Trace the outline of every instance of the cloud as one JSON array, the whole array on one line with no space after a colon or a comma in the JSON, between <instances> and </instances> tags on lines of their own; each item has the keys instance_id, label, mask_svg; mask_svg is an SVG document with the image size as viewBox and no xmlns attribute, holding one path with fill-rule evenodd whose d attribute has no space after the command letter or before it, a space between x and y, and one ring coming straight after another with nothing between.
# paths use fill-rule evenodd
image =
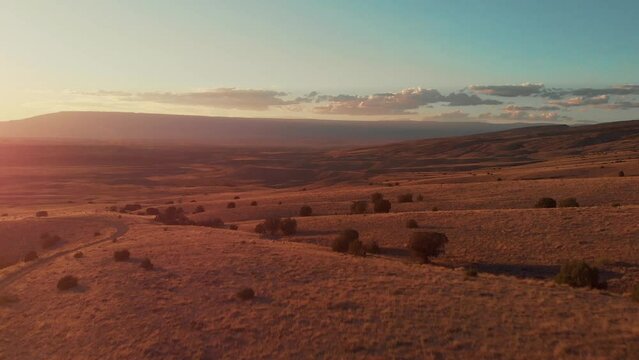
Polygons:
<instances>
[{"instance_id":1,"label":"cloud","mask_svg":"<svg viewBox=\"0 0 639 360\"><path fill-rule=\"evenodd\" d=\"M571 91L571 94L578 96L590 97L594 97L606 95L624 95L639 94L639 85L631 84L625 84L623 85L619 85L608 88L602 88L598 89L594 88L582 88Z\"/></svg>"},{"instance_id":2,"label":"cloud","mask_svg":"<svg viewBox=\"0 0 639 360\"><path fill-rule=\"evenodd\" d=\"M557 111L561 109L559 106L543 106L537 107L531 106L509 105L502 110L509 112L520 111Z\"/></svg>"},{"instance_id":3,"label":"cloud","mask_svg":"<svg viewBox=\"0 0 639 360\"><path fill-rule=\"evenodd\" d=\"M132 93L117 91L106 91L102 90L94 92L84 92L83 95L116 97L120 100L143 102L149 102L166 104L196 106L229 109L250 110L256 110L261 111L266 110L273 106L284 106L298 104L309 100L306 98L299 98L292 100L286 100L282 97L289 95L284 92L269 90L243 89L229 88L220 88L218 89L194 92L154 92Z\"/></svg>"},{"instance_id":4,"label":"cloud","mask_svg":"<svg viewBox=\"0 0 639 360\"><path fill-rule=\"evenodd\" d=\"M466 113L460 110L455 111L447 112L423 117L422 120L427 121L459 121L469 119L469 114Z\"/></svg>"},{"instance_id":5,"label":"cloud","mask_svg":"<svg viewBox=\"0 0 639 360\"><path fill-rule=\"evenodd\" d=\"M422 106L443 101L444 97L436 90L432 89L424 89L419 88L408 88L396 93L385 93L366 96L338 95L340 96L319 97L329 102L327 105L317 106L313 109L316 113L327 114L366 115L402 115L415 114L415 110Z\"/></svg>"},{"instance_id":6,"label":"cloud","mask_svg":"<svg viewBox=\"0 0 639 360\"><path fill-rule=\"evenodd\" d=\"M545 86L543 84L529 83L524 83L519 85L470 85L469 90L480 93L488 95L507 97L511 97L530 96L534 94L539 94Z\"/></svg>"},{"instance_id":7,"label":"cloud","mask_svg":"<svg viewBox=\"0 0 639 360\"><path fill-rule=\"evenodd\" d=\"M578 96L570 98L566 100L553 100L549 101L549 104L557 105L565 107L572 107L581 106L594 105L607 104L609 100L609 95L600 95L598 96L589 97L583 96Z\"/></svg>"},{"instance_id":8,"label":"cloud","mask_svg":"<svg viewBox=\"0 0 639 360\"><path fill-rule=\"evenodd\" d=\"M556 112L550 112L532 113L525 111L518 110L516 111L505 111L497 114L491 113L483 113L476 116L471 116L464 112L457 110L458 111L447 112L423 117L422 120L427 121L484 121L507 122L545 122L568 121L574 120L571 117L563 116Z\"/></svg>"},{"instance_id":9,"label":"cloud","mask_svg":"<svg viewBox=\"0 0 639 360\"><path fill-rule=\"evenodd\" d=\"M630 109L639 108L639 102L623 101L622 101L610 104L599 105L595 107L599 108L613 110L626 110Z\"/></svg>"},{"instance_id":10,"label":"cloud","mask_svg":"<svg viewBox=\"0 0 639 360\"><path fill-rule=\"evenodd\" d=\"M452 93L445 97L445 101L449 101L449 106L461 106L484 105L499 105L503 103L497 100L487 99L482 99L476 95L469 95L465 93Z\"/></svg>"}]
</instances>

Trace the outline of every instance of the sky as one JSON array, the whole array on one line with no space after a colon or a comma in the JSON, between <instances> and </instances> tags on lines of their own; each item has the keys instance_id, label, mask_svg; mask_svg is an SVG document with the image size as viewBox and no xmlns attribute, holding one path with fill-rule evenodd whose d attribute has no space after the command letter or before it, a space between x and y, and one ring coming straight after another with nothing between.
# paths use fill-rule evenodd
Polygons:
<instances>
[{"instance_id":1,"label":"sky","mask_svg":"<svg viewBox=\"0 0 639 360\"><path fill-rule=\"evenodd\" d=\"M215 0L203 1L139 0L83 1L61 0L0 0L0 120L12 120L61 110L125 111L223 116L375 120L409 120L584 123L639 119L639 36L636 31L639 0L592 1L588 0L484 0L417 1L333 0Z\"/></svg>"}]
</instances>

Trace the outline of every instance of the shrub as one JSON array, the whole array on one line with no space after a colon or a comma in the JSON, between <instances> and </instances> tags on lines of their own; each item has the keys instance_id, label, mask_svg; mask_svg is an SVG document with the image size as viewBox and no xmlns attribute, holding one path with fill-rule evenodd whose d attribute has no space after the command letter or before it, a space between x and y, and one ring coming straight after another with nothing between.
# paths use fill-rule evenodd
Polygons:
<instances>
[{"instance_id":1,"label":"shrub","mask_svg":"<svg viewBox=\"0 0 639 360\"><path fill-rule=\"evenodd\" d=\"M2 217L7 217L10 215L7 213L2 213L2 215L0 215Z\"/></svg>"},{"instance_id":2,"label":"shrub","mask_svg":"<svg viewBox=\"0 0 639 360\"><path fill-rule=\"evenodd\" d=\"M236 200L239 200L240 198L240 196L234 196L235 201Z\"/></svg>"},{"instance_id":3,"label":"shrub","mask_svg":"<svg viewBox=\"0 0 639 360\"><path fill-rule=\"evenodd\" d=\"M351 214L362 214L367 212L368 206L368 202L366 201L353 201L350 208Z\"/></svg>"},{"instance_id":4,"label":"shrub","mask_svg":"<svg viewBox=\"0 0 639 360\"><path fill-rule=\"evenodd\" d=\"M422 194L418 194L416 197L416 201L420 202L424 200L424 198Z\"/></svg>"},{"instance_id":5,"label":"shrub","mask_svg":"<svg viewBox=\"0 0 639 360\"><path fill-rule=\"evenodd\" d=\"M418 224L416 220L412 219L411 219L406 222L406 227L411 229L416 228L418 228Z\"/></svg>"},{"instance_id":6,"label":"shrub","mask_svg":"<svg viewBox=\"0 0 639 360\"><path fill-rule=\"evenodd\" d=\"M266 232L266 231L265 227L263 223L260 223L256 225L254 231L259 234L262 234Z\"/></svg>"},{"instance_id":7,"label":"shrub","mask_svg":"<svg viewBox=\"0 0 639 360\"><path fill-rule=\"evenodd\" d=\"M365 256L366 252L362 243L360 240L354 240L349 243L348 248L348 253L355 256Z\"/></svg>"},{"instance_id":8,"label":"shrub","mask_svg":"<svg viewBox=\"0 0 639 360\"><path fill-rule=\"evenodd\" d=\"M592 288L597 287L598 283L598 269L594 267L590 267L585 261L575 260L577 261L571 261L562 265L559 272L555 278L555 281L560 284L567 284L573 287L584 287L588 286Z\"/></svg>"},{"instance_id":9,"label":"shrub","mask_svg":"<svg viewBox=\"0 0 639 360\"><path fill-rule=\"evenodd\" d=\"M381 253L381 249L376 241L369 241L363 244L364 250L368 253L375 254L379 254Z\"/></svg>"},{"instance_id":10,"label":"shrub","mask_svg":"<svg viewBox=\"0 0 639 360\"><path fill-rule=\"evenodd\" d=\"M25 262L29 262L38 259L38 256L36 252L34 251L29 251L24 255L23 260Z\"/></svg>"},{"instance_id":11,"label":"shrub","mask_svg":"<svg viewBox=\"0 0 639 360\"><path fill-rule=\"evenodd\" d=\"M435 206L435 207L432 208L432 211L435 212L439 211L439 208Z\"/></svg>"},{"instance_id":12,"label":"shrub","mask_svg":"<svg viewBox=\"0 0 639 360\"><path fill-rule=\"evenodd\" d=\"M126 204L123 209L123 211L128 212L136 211L141 209L143 207L139 204Z\"/></svg>"},{"instance_id":13,"label":"shrub","mask_svg":"<svg viewBox=\"0 0 639 360\"><path fill-rule=\"evenodd\" d=\"M411 193L405 193L407 194L402 194L397 197L398 202L400 203L404 203L413 202L413 194Z\"/></svg>"},{"instance_id":14,"label":"shrub","mask_svg":"<svg viewBox=\"0 0 639 360\"><path fill-rule=\"evenodd\" d=\"M444 251L445 244L449 241L445 234L436 232L415 232L411 234L408 247L413 253L413 255L421 259L424 263L428 262L428 258L437 256Z\"/></svg>"},{"instance_id":15,"label":"shrub","mask_svg":"<svg viewBox=\"0 0 639 360\"><path fill-rule=\"evenodd\" d=\"M201 213L205 212L205 210L203 206L202 205L198 205L193 212L194 214Z\"/></svg>"},{"instance_id":16,"label":"shrub","mask_svg":"<svg viewBox=\"0 0 639 360\"><path fill-rule=\"evenodd\" d=\"M556 200L552 199L553 198L543 197L545 198L540 198L535 205L535 208L556 208L557 204Z\"/></svg>"},{"instance_id":17,"label":"shrub","mask_svg":"<svg viewBox=\"0 0 639 360\"><path fill-rule=\"evenodd\" d=\"M383 194L376 192L371 195L371 200L374 204L375 203L379 201L383 200Z\"/></svg>"},{"instance_id":18,"label":"shrub","mask_svg":"<svg viewBox=\"0 0 639 360\"><path fill-rule=\"evenodd\" d=\"M48 217L48 212L46 211L37 211L35 214L36 217Z\"/></svg>"},{"instance_id":19,"label":"shrub","mask_svg":"<svg viewBox=\"0 0 639 360\"><path fill-rule=\"evenodd\" d=\"M141 267L147 270L152 270L154 267L153 263L151 262L149 258L145 258L141 263Z\"/></svg>"},{"instance_id":20,"label":"shrub","mask_svg":"<svg viewBox=\"0 0 639 360\"><path fill-rule=\"evenodd\" d=\"M618 174L619 177L624 177L625 175L624 171L619 171Z\"/></svg>"},{"instance_id":21,"label":"shrub","mask_svg":"<svg viewBox=\"0 0 639 360\"><path fill-rule=\"evenodd\" d=\"M77 251L77 252L73 254L74 258L82 258L84 256L82 252L81 251Z\"/></svg>"},{"instance_id":22,"label":"shrub","mask_svg":"<svg viewBox=\"0 0 639 360\"><path fill-rule=\"evenodd\" d=\"M468 277L476 277L478 276L478 272L475 268L471 267L468 267L464 269L465 276Z\"/></svg>"},{"instance_id":23,"label":"shrub","mask_svg":"<svg viewBox=\"0 0 639 360\"><path fill-rule=\"evenodd\" d=\"M313 211L311 207L307 205L305 205L300 208L299 215L303 217L311 216Z\"/></svg>"},{"instance_id":24,"label":"shrub","mask_svg":"<svg viewBox=\"0 0 639 360\"><path fill-rule=\"evenodd\" d=\"M75 277L71 275L67 275L58 280L57 287L57 288L62 291L71 289L77 286L78 284L78 279Z\"/></svg>"},{"instance_id":25,"label":"shrub","mask_svg":"<svg viewBox=\"0 0 639 360\"><path fill-rule=\"evenodd\" d=\"M97 231L94 232L94 237L96 237L101 236L101 232Z\"/></svg>"},{"instance_id":26,"label":"shrub","mask_svg":"<svg viewBox=\"0 0 639 360\"><path fill-rule=\"evenodd\" d=\"M224 227L224 222L222 219L218 218L209 218L211 219L202 220L195 222L193 222L193 225L209 227L216 228L220 228Z\"/></svg>"},{"instance_id":27,"label":"shrub","mask_svg":"<svg viewBox=\"0 0 639 360\"><path fill-rule=\"evenodd\" d=\"M236 206L235 202L230 202L227 204L227 208L232 209L230 208L235 208Z\"/></svg>"},{"instance_id":28,"label":"shrub","mask_svg":"<svg viewBox=\"0 0 639 360\"><path fill-rule=\"evenodd\" d=\"M62 240L60 236L56 235L51 236L45 233L43 235L41 244L44 249L52 248L53 247L60 243Z\"/></svg>"},{"instance_id":29,"label":"shrub","mask_svg":"<svg viewBox=\"0 0 639 360\"><path fill-rule=\"evenodd\" d=\"M257 201L252 201L250 204L250 206L257 206L258 205Z\"/></svg>"},{"instance_id":30,"label":"shrub","mask_svg":"<svg viewBox=\"0 0 639 360\"><path fill-rule=\"evenodd\" d=\"M130 258L130 252L126 249L122 249L124 250L119 250L114 252L114 260L117 261L128 261Z\"/></svg>"},{"instance_id":31,"label":"shrub","mask_svg":"<svg viewBox=\"0 0 639 360\"><path fill-rule=\"evenodd\" d=\"M280 224L280 228L282 232L285 236L289 236L294 235L297 231L297 222L295 219L289 218L281 220Z\"/></svg>"},{"instance_id":32,"label":"shrub","mask_svg":"<svg viewBox=\"0 0 639 360\"><path fill-rule=\"evenodd\" d=\"M635 285L632 291L631 296L632 300L639 302L639 285Z\"/></svg>"},{"instance_id":33,"label":"shrub","mask_svg":"<svg viewBox=\"0 0 639 360\"><path fill-rule=\"evenodd\" d=\"M263 223L265 231L270 233L271 235L275 235L278 231L280 228L281 219L278 217L270 217L266 219L265 219Z\"/></svg>"},{"instance_id":34,"label":"shrub","mask_svg":"<svg viewBox=\"0 0 639 360\"><path fill-rule=\"evenodd\" d=\"M391 202L388 200L384 199L384 200L377 201L374 205L374 212L377 213L389 213L391 208Z\"/></svg>"},{"instance_id":35,"label":"shrub","mask_svg":"<svg viewBox=\"0 0 639 360\"><path fill-rule=\"evenodd\" d=\"M242 300L250 300L254 298L255 297L255 293L253 289L249 288L244 288L236 293L236 297Z\"/></svg>"},{"instance_id":36,"label":"shrub","mask_svg":"<svg viewBox=\"0 0 639 360\"><path fill-rule=\"evenodd\" d=\"M155 221L168 225L190 225L193 223L185 216L184 211L181 207L170 206L166 208L163 212L156 216Z\"/></svg>"},{"instance_id":37,"label":"shrub","mask_svg":"<svg viewBox=\"0 0 639 360\"><path fill-rule=\"evenodd\" d=\"M355 240L359 240L359 234L356 230L352 229L348 229L341 231L331 244L332 251L340 252L344 253L348 251L350 243Z\"/></svg>"},{"instance_id":38,"label":"shrub","mask_svg":"<svg viewBox=\"0 0 639 360\"><path fill-rule=\"evenodd\" d=\"M229 224L229 229L232 230L238 230L238 225L232 224L230 226Z\"/></svg>"},{"instance_id":39,"label":"shrub","mask_svg":"<svg viewBox=\"0 0 639 360\"><path fill-rule=\"evenodd\" d=\"M579 207L579 203L577 202L576 198L567 198L559 201L559 207L565 208L568 207Z\"/></svg>"}]
</instances>

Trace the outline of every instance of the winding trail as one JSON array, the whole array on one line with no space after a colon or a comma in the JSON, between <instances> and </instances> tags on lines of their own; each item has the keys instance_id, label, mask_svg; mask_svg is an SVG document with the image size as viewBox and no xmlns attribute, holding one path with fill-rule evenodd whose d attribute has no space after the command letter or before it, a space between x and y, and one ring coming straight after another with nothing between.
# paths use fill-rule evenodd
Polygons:
<instances>
[{"instance_id":1,"label":"winding trail","mask_svg":"<svg viewBox=\"0 0 639 360\"><path fill-rule=\"evenodd\" d=\"M86 243L76 247L57 252L47 257L37 259L30 264L4 276L0 281L0 292L9 285L37 268L50 263L59 258L64 256L104 242L112 241L122 236L128 232L129 226L125 223L121 221L114 221L109 219L105 224L113 227L117 230L112 234L104 238Z\"/></svg>"}]
</instances>

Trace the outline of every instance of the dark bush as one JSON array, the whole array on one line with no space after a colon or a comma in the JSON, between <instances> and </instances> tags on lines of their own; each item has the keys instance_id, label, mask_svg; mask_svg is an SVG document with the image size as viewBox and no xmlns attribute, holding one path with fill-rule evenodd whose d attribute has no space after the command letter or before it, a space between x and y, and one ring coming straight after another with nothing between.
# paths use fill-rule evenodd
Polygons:
<instances>
[{"instance_id":1,"label":"dark bush","mask_svg":"<svg viewBox=\"0 0 639 360\"><path fill-rule=\"evenodd\" d=\"M271 235L275 235L280 229L281 219L278 217L270 217L266 219L265 219L263 223L265 231L270 233Z\"/></svg>"},{"instance_id":2,"label":"dark bush","mask_svg":"<svg viewBox=\"0 0 639 360\"><path fill-rule=\"evenodd\" d=\"M437 256L444 251L445 244L449 241L445 234L436 232L415 232L412 233L409 241L408 248L412 251L413 255L421 259L424 263L428 262L428 258Z\"/></svg>"},{"instance_id":3,"label":"dark bush","mask_svg":"<svg viewBox=\"0 0 639 360\"><path fill-rule=\"evenodd\" d=\"M439 211L439 208L435 206L435 207L432 208L432 211L435 212Z\"/></svg>"},{"instance_id":4,"label":"dark bush","mask_svg":"<svg viewBox=\"0 0 639 360\"><path fill-rule=\"evenodd\" d=\"M255 297L255 293L253 289L249 288L244 288L236 293L236 295L239 299L244 300L250 300L254 298Z\"/></svg>"},{"instance_id":5,"label":"dark bush","mask_svg":"<svg viewBox=\"0 0 639 360\"><path fill-rule=\"evenodd\" d=\"M366 254L363 244L360 240L354 240L349 243L348 248L348 253L355 256L365 256Z\"/></svg>"},{"instance_id":6,"label":"dark bush","mask_svg":"<svg viewBox=\"0 0 639 360\"><path fill-rule=\"evenodd\" d=\"M424 200L424 198L422 194L418 194L416 197L416 201L420 202Z\"/></svg>"},{"instance_id":7,"label":"dark bush","mask_svg":"<svg viewBox=\"0 0 639 360\"><path fill-rule=\"evenodd\" d=\"M203 206L202 205L198 205L193 212L194 214L201 213L205 212L205 210Z\"/></svg>"},{"instance_id":8,"label":"dark bush","mask_svg":"<svg viewBox=\"0 0 639 360\"><path fill-rule=\"evenodd\" d=\"M624 177L625 175L624 171L619 171L618 176L620 177Z\"/></svg>"},{"instance_id":9,"label":"dark bush","mask_svg":"<svg viewBox=\"0 0 639 360\"><path fill-rule=\"evenodd\" d=\"M139 210L143 207L139 204L128 204L124 206L123 209L126 212L130 212Z\"/></svg>"},{"instance_id":10,"label":"dark bush","mask_svg":"<svg viewBox=\"0 0 639 360\"><path fill-rule=\"evenodd\" d=\"M413 202L413 194L411 193L405 193L407 194L402 194L397 197L398 202L400 203L404 203Z\"/></svg>"},{"instance_id":11,"label":"dark bush","mask_svg":"<svg viewBox=\"0 0 639 360\"><path fill-rule=\"evenodd\" d=\"M383 194L378 192L371 194L371 200L374 204L375 203L379 201L383 200Z\"/></svg>"},{"instance_id":12,"label":"dark bush","mask_svg":"<svg viewBox=\"0 0 639 360\"><path fill-rule=\"evenodd\" d=\"M332 250L338 252L342 252L344 253L348 251L350 243L355 240L359 240L359 234L356 230L352 229L346 229L341 232L333 241L331 245Z\"/></svg>"},{"instance_id":13,"label":"dark bush","mask_svg":"<svg viewBox=\"0 0 639 360\"><path fill-rule=\"evenodd\" d=\"M466 277L476 277L478 276L478 272L475 268L471 267L466 267L464 271Z\"/></svg>"},{"instance_id":14,"label":"dark bush","mask_svg":"<svg viewBox=\"0 0 639 360\"><path fill-rule=\"evenodd\" d=\"M23 260L25 262L29 262L38 259L38 256L36 252L34 251L29 251L24 255Z\"/></svg>"},{"instance_id":15,"label":"dark bush","mask_svg":"<svg viewBox=\"0 0 639 360\"><path fill-rule=\"evenodd\" d=\"M257 201L252 201L250 204L250 206L257 206L258 205Z\"/></svg>"},{"instance_id":16,"label":"dark bush","mask_svg":"<svg viewBox=\"0 0 639 360\"><path fill-rule=\"evenodd\" d=\"M571 261L561 266L559 274L555 277L555 281L560 284L567 284L573 287L585 287L587 286L593 288L598 286L598 269L594 267L590 267L586 262L579 260Z\"/></svg>"},{"instance_id":17,"label":"dark bush","mask_svg":"<svg viewBox=\"0 0 639 360\"><path fill-rule=\"evenodd\" d=\"M539 199L535 205L535 208L557 208L557 201L551 198L545 197L540 199Z\"/></svg>"},{"instance_id":18,"label":"dark bush","mask_svg":"<svg viewBox=\"0 0 639 360\"><path fill-rule=\"evenodd\" d=\"M234 224L230 224L232 225L229 225L229 229L232 230L238 230L238 225Z\"/></svg>"},{"instance_id":19,"label":"dark bush","mask_svg":"<svg viewBox=\"0 0 639 360\"><path fill-rule=\"evenodd\" d=\"M210 219L201 220L194 222L193 221L193 225L200 226L216 228L220 228L224 227L224 222L222 219L218 218L208 218Z\"/></svg>"},{"instance_id":20,"label":"dark bush","mask_svg":"<svg viewBox=\"0 0 639 360\"><path fill-rule=\"evenodd\" d=\"M579 203L577 202L576 198L567 198L559 201L559 207L563 208L570 207L579 207Z\"/></svg>"},{"instance_id":21,"label":"dark bush","mask_svg":"<svg viewBox=\"0 0 639 360\"><path fill-rule=\"evenodd\" d=\"M236 200L239 200L240 198L240 196L234 196L235 201Z\"/></svg>"},{"instance_id":22,"label":"dark bush","mask_svg":"<svg viewBox=\"0 0 639 360\"><path fill-rule=\"evenodd\" d=\"M234 208L236 207L236 203L234 202L230 202L227 204L227 208L232 209L230 208Z\"/></svg>"},{"instance_id":23,"label":"dark bush","mask_svg":"<svg viewBox=\"0 0 639 360\"><path fill-rule=\"evenodd\" d=\"M381 249L376 241L369 241L363 244L364 250L368 253L375 254L379 254L381 253Z\"/></svg>"},{"instance_id":24,"label":"dark bush","mask_svg":"<svg viewBox=\"0 0 639 360\"><path fill-rule=\"evenodd\" d=\"M46 211L37 211L35 214L36 217L48 217L48 212Z\"/></svg>"},{"instance_id":25,"label":"dark bush","mask_svg":"<svg viewBox=\"0 0 639 360\"><path fill-rule=\"evenodd\" d=\"M71 289L77 286L78 284L78 280L75 276L67 275L58 280L57 287L57 288L62 291Z\"/></svg>"},{"instance_id":26,"label":"dark bush","mask_svg":"<svg viewBox=\"0 0 639 360\"><path fill-rule=\"evenodd\" d=\"M114 260L117 261L128 261L130 258L130 252L126 249L122 249L124 250L119 250L114 252Z\"/></svg>"},{"instance_id":27,"label":"dark bush","mask_svg":"<svg viewBox=\"0 0 639 360\"><path fill-rule=\"evenodd\" d=\"M191 225L192 221L185 216L184 211L181 207L170 206L166 208L163 212L156 216L155 221L168 225Z\"/></svg>"},{"instance_id":28,"label":"dark bush","mask_svg":"<svg viewBox=\"0 0 639 360\"><path fill-rule=\"evenodd\" d=\"M141 263L140 266L145 269L148 270L152 270L154 267L153 263L151 262L149 258L145 258Z\"/></svg>"},{"instance_id":29,"label":"dark bush","mask_svg":"<svg viewBox=\"0 0 639 360\"><path fill-rule=\"evenodd\" d=\"M74 258L81 258L85 255L80 251L76 251L78 252L74 253Z\"/></svg>"},{"instance_id":30,"label":"dark bush","mask_svg":"<svg viewBox=\"0 0 639 360\"><path fill-rule=\"evenodd\" d=\"M366 201L353 201L350 208L351 214L362 214L367 212L368 206L368 202Z\"/></svg>"},{"instance_id":31,"label":"dark bush","mask_svg":"<svg viewBox=\"0 0 639 360\"><path fill-rule=\"evenodd\" d=\"M307 205L305 205L300 208L299 215L303 217L311 216L313 211L311 207Z\"/></svg>"},{"instance_id":32,"label":"dark bush","mask_svg":"<svg viewBox=\"0 0 639 360\"><path fill-rule=\"evenodd\" d=\"M419 227L417 221L413 219L409 219L406 223L406 227L411 229Z\"/></svg>"},{"instance_id":33,"label":"dark bush","mask_svg":"<svg viewBox=\"0 0 639 360\"><path fill-rule=\"evenodd\" d=\"M385 213L390 212L391 207L391 203L390 200L380 200L373 205L373 211L377 213Z\"/></svg>"},{"instance_id":34,"label":"dark bush","mask_svg":"<svg viewBox=\"0 0 639 360\"><path fill-rule=\"evenodd\" d=\"M297 231L297 223L296 219L288 218L286 219L281 220L280 224L280 228L282 232L285 236L289 236L294 235Z\"/></svg>"},{"instance_id":35,"label":"dark bush","mask_svg":"<svg viewBox=\"0 0 639 360\"><path fill-rule=\"evenodd\" d=\"M259 234L262 234L266 232L266 231L265 227L263 223L260 223L256 225L254 231Z\"/></svg>"},{"instance_id":36,"label":"dark bush","mask_svg":"<svg viewBox=\"0 0 639 360\"><path fill-rule=\"evenodd\" d=\"M43 234L42 240L41 243L42 248L46 249L51 248L55 246L61 242L62 240L60 236L56 235L51 236L47 234Z\"/></svg>"}]
</instances>

